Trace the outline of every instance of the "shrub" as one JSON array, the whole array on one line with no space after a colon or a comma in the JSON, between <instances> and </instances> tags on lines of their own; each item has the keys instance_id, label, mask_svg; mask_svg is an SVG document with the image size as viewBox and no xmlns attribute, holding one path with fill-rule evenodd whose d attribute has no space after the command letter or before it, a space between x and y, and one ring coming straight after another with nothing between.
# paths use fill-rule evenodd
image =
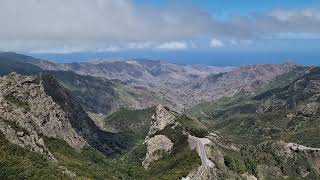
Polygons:
<instances>
[{"instance_id":1,"label":"shrub","mask_svg":"<svg viewBox=\"0 0 320 180\"><path fill-rule=\"evenodd\" d=\"M30 107L28 103L28 102L21 101L21 100L17 98L13 95L11 94L7 94L9 95L5 95L4 98L7 101L11 103L20 108L22 108L28 111L30 111Z\"/></svg>"}]
</instances>

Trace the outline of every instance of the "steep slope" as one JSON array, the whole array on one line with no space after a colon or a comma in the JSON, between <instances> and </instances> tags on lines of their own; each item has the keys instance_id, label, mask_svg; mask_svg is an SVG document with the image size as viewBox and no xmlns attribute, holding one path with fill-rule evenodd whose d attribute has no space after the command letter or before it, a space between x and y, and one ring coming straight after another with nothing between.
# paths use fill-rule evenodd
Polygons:
<instances>
[{"instance_id":1,"label":"steep slope","mask_svg":"<svg viewBox=\"0 0 320 180\"><path fill-rule=\"evenodd\" d=\"M104 155L109 155L126 150L131 143L126 140L124 135L111 133L100 130L88 116L74 97L51 76L46 75L38 76L24 76L13 73L0 78L0 173L1 179L30 179L34 178L62 179L86 178L93 179L131 179L127 176L133 175L139 177L134 169L139 167L119 159L115 160L109 159ZM129 171L127 167L133 168Z\"/></svg>"},{"instance_id":2,"label":"steep slope","mask_svg":"<svg viewBox=\"0 0 320 180\"><path fill-rule=\"evenodd\" d=\"M174 179L183 177L199 165L199 158L195 150L190 150L187 139L188 137L185 133L189 132L185 125L179 123L180 115L161 106L147 110L132 111L126 110L128 114L120 113L112 114L107 120L107 124L111 124L122 132L118 134L110 133L100 130L87 115L75 98L50 75L32 76L24 76L13 73L6 76L1 77L0 86L1 90L0 103L0 137L1 147L0 164L11 162L12 167L0 166L0 177L5 179L9 177L16 178L42 178L55 179L59 178L66 179L84 178L97 179L149 179L154 177ZM148 169L143 168L141 159L137 159L139 153L148 152L152 147L157 148L159 141L164 143L171 142L170 152L153 161L149 162ZM126 148L129 143L122 137L128 137L124 129L134 132L141 141L135 141L136 148L131 150L127 154L114 159L108 159L101 152L107 155L121 151ZM15 154L20 153L26 156L20 158L25 161L25 168L15 159L21 156ZM145 146L141 143L142 137L148 134ZM131 125L118 123L128 121ZM145 159L152 157L155 153L151 153ZM40 163L42 167L38 168L36 163ZM164 136L167 141L160 141ZM146 128L146 132L138 133ZM131 121L135 116L136 120Z\"/></svg>"},{"instance_id":3,"label":"steep slope","mask_svg":"<svg viewBox=\"0 0 320 180\"><path fill-rule=\"evenodd\" d=\"M11 142L25 146L31 146L34 151L39 152L45 152L42 136L56 138L64 140L72 147L80 149L87 143L105 153L110 154L125 148L126 144L121 144L119 137L112 133L108 133L101 131L87 115L75 98L65 89L59 85L57 81L53 77L49 76L34 77L30 76L22 76L15 74L10 74L1 78L1 107L2 131Z\"/></svg>"},{"instance_id":4,"label":"steep slope","mask_svg":"<svg viewBox=\"0 0 320 180\"><path fill-rule=\"evenodd\" d=\"M162 98L157 94L147 89L142 87L136 87L128 85L120 81L114 80L109 80L102 78L95 77L91 76L79 75L69 71L45 71L46 74L52 75L66 88L71 91L74 96L76 96L86 112L97 114L102 114L106 115L110 113L114 112L123 107L133 109L141 109L154 106L160 102L165 103L169 101L164 98Z\"/></svg>"},{"instance_id":5,"label":"steep slope","mask_svg":"<svg viewBox=\"0 0 320 180\"><path fill-rule=\"evenodd\" d=\"M79 74L96 76L97 77L103 77L109 79L117 79L126 82L134 83L139 85L144 84L142 85L154 86L160 83L161 84L167 83L173 86L174 85L182 81L187 81L191 79L195 79L205 77L210 74L224 72L228 71L232 68L225 68L213 67L201 65L182 65L174 64L163 61L141 60L130 60L126 61L116 60L103 60L99 61L95 61L78 63L65 64L39 63L34 63L43 69L50 70L56 70L73 71Z\"/></svg>"},{"instance_id":6,"label":"steep slope","mask_svg":"<svg viewBox=\"0 0 320 180\"><path fill-rule=\"evenodd\" d=\"M155 112L155 108L153 106L152 108L137 110L131 110L123 108L104 118L102 123L102 127L107 130L109 131L127 133L130 138L139 140L143 139L147 136L149 127L150 127L151 123L152 116Z\"/></svg>"},{"instance_id":7,"label":"steep slope","mask_svg":"<svg viewBox=\"0 0 320 180\"><path fill-rule=\"evenodd\" d=\"M189 118L185 115L179 114L161 105L155 106L155 108L148 134L145 139L144 143L145 153L142 157L144 157L142 163L143 166L148 173L154 179L180 179L188 176L193 178L195 174L190 175L190 172L195 172L200 165L201 164L199 155L196 151L194 146L189 143L190 134L194 136L194 132L199 133L197 132L203 131L202 135L207 135L206 128L201 123Z\"/></svg>"},{"instance_id":8,"label":"steep slope","mask_svg":"<svg viewBox=\"0 0 320 180\"><path fill-rule=\"evenodd\" d=\"M140 109L147 108L159 104L163 104L177 111L181 111L185 108L190 107L202 102L209 102L220 98L224 96L232 96L242 90L249 91L253 91L271 81L277 76L298 68L299 66L291 64L269 65L258 65L246 66L238 68L217 67L213 67L202 65L181 65L169 63L162 61L141 60L119 61L105 60L88 62L65 64L59 64L26 56L14 54L2 54L2 57L11 58L20 62L29 63L39 67L45 70L53 70L58 72L49 71L57 77L63 85L72 90L79 98L86 111L94 113L101 113L105 114L116 111L120 107L124 106L129 108ZM77 75L67 72L63 73L62 71L74 71ZM80 76L82 75L91 75L89 76Z\"/></svg>"},{"instance_id":9,"label":"steep slope","mask_svg":"<svg viewBox=\"0 0 320 180\"><path fill-rule=\"evenodd\" d=\"M272 64L247 66L236 68L220 67L213 67L202 65L181 65L173 64L162 61L139 60L121 61L101 61L66 64L56 64L34 63L43 69L52 70L69 70L84 75L91 75L96 77L100 77L108 79L117 79L134 86L144 87L167 100L163 103L173 109L180 111L186 107L192 106L204 101L209 102L220 98L224 96L232 96L241 91L241 90L252 91L266 84L272 80L277 76L298 68L299 66L291 64L270 65Z\"/></svg>"},{"instance_id":10,"label":"steep slope","mask_svg":"<svg viewBox=\"0 0 320 180\"><path fill-rule=\"evenodd\" d=\"M45 74L49 74L53 76L66 88L75 96L76 96L86 112L97 114L108 114L117 110L122 107L125 107L135 109L140 109L157 105L158 103L169 104L173 105L174 104L169 98L163 97L147 88L136 86L132 86L118 80L107 80L107 79L90 76L84 76L68 71L45 71L32 64L38 63L55 64L48 61L41 60L26 56L14 53L0 53L0 74L3 75L9 74L12 72L16 72L20 74L33 75Z\"/></svg>"},{"instance_id":11,"label":"steep slope","mask_svg":"<svg viewBox=\"0 0 320 180\"><path fill-rule=\"evenodd\" d=\"M212 138L214 143L211 148L212 150L212 158L215 164L220 164L220 169L225 169L223 174L229 177L233 175L228 170L239 175L247 172L254 175L259 178L264 178L269 177L273 179L277 179L287 177L296 177L310 179L318 179L320 175L319 163L320 161L320 155L317 148L320 147L318 131L320 127L319 115L319 93L320 69L317 67L309 69L304 68L280 76L268 85L263 87L255 93L250 93L242 92L232 97L223 98L217 101L210 103L205 103L197 106L190 111L192 115L204 120L211 131L216 133ZM297 146L291 143L297 143Z\"/></svg>"},{"instance_id":12,"label":"steep slope","mask_svg":"<svg viewBox=\"0 0 320 180\"><path fill-rule=\"evenodd\" d=\"M244 66L239 68L235 68L228 72L211 75L199 81L187 84L185 88L185 94L187 94L189 99L195 102L209 102L220 98L226 96L232 96L242 91L252 92L265 85L271 81L278 76L300 68L300 66L292 64L282 64L278 65L267 64L263 65L254 65ZM195 105L198 103L194 103L190 105Z\"/></svg>"},{"instance_id":13,"label":"steep slope","mask_svg":"<svg viewBox=\"0 0 320 180\"><path fill-rule=\"evenodd\" d=\"M318 87L318 68L313 68L307 72L305 68L295 72L296 78L291 80L287 79L287 75L283 75L283 77L279 77L276 81L278 85L274 82L258 91L257 94L243 92L231 98L224 98L212 103L199 105L192 109L193 115L206 120L215 124L215 127L232 134L231 132L237 132L237 135L253 137L257 140L259 136L263 139L273 137L285 137L290 134L296 132L303 131L304 128L312 128L312 126L317 124L316 117L317 119Z\"/></svg>"},{"instance_id":14,"label":"steep slope","mask_svg":"<svg viewBox=\"0 0 320 180\"><path fill-rule=\"evenodd\" d=\"M33 151L41 153L47 153L48 156L52 156L44 144L42 136L57 138L64 140L72 147L80 149L87 143L72 127L72 125L67 115L57 104L53 103L53 99L45 93L45 89L36 78L20 76L16 74L11 74L8 76L2 77L0 81L1 95L0 99L1 103L1 111L0 115L1 119L1 130L9 141L15 144L25 147L30 147Z\"/></svg>"},{"instance_id":15,"label":"steep slope","mask_svg":"<svg viewBox=\"0 0 320 180\"><path fill-rule=\"evenodd\" d=\"M183 88L191 82L205 78L209 75L229 71L233 68L214 67L202 65L182 65L174 64L163 61L141 60L115 61L117 60L103 60L101 61L96 61L79 63L63 64L57 64L47 63L44 61L33 63L43 69L50 70L55 70L72 71L82 75L88 75L110 79L116 79L125 82L133 87L137 86L146 89L160 97L165 100L162 102L158 102L158 104L164 104L172 109L179 110L183 109L183 106L189 103Z\"/></svg>"},{"instance_id":16,"label":"steep slope","mask_svg":"<svg viewBox=\"0 0 320 180\"><path fill-rule=\"evenodd\" d=\"M4 75L8 74L12 72L18 72L21 74L31 74L40 72L42 69L35 65L26 62L37 61L30 57L17 54L13 53L0 53L0 75Z\"/></svg>"},{"instance_id":17,"label":"steep slope","mask_svg":"<svg viewBox=\"0 0 320 180\"><path fill-rule=\"evenodd\" d=\"M127 161L135 163L136 167L143 168L139 170L143 176L139 179L180 179L187 176L191 172L195 172L200 164L200 159L195 149L190 148L188 140L188 134L193 134L193 132L198 132L202 131L207 134L206 130L201 123L188 118L184 115L179 114L161 105L159 105L153 108L142 110L132 110L122 109L107 117L105 125L110 128L111 127L118 131L127 133L130 132L129 137L136 137L136 147L129 151L125 158Z\"/></svg>"}]
</instances>

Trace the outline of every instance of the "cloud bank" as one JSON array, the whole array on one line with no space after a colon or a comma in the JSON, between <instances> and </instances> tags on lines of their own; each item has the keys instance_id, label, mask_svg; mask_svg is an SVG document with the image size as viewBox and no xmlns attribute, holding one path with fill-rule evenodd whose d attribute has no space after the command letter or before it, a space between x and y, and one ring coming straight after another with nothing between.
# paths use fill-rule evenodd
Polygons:
<instances>
[{"instance_id":1,"label":"cloud bank","mask_svg":"<svg viewBox=\"0 0 320 180\"><path fill-rule=\"evenodd\" d=\"M200 9L192 8L169 8L144 7L138 6L129 0L30 0L26 1L16 0L0 0L0 50L18 50L16 49L39 51L52 50L57 51L61 49L66 52L75 51L90 51L94 50L101 51L118 51L120 47L130 49L143 49L147 48L164 49L186 49L190 46L185 41L202 37L207 37L209 42L212 37L231 41L236 42L237 40L267 38L294 38L298 33L301 37L318 38L320 33L320 12L316 9L306 9L288 10L280 9L264 14L252 14L248 16L236 16L230 17L225 20L219 20ZM216 42L211 42L212 47L224 45Z\"/></svg>"}]
</instances>

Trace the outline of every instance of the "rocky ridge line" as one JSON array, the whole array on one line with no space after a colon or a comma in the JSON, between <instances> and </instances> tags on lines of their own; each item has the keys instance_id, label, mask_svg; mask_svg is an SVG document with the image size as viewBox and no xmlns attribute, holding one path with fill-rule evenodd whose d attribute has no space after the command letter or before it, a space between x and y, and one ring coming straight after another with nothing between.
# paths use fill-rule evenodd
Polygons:
<instances>
[{"instance_id":1,"label":"rocky ridge line","mask_svg":"<svg viewBox=\"0 0 320 180\"><path fill-rule=\"evenodd\" d=\"M11 74L0 78L0 130L11 143L26 147L35 152L46 154L50 157L53 158L53 157L45 145L43 137L49 137L60 139L65 141L72 147L76 149L80 149L88 143L75 131L67 118L66 114L59 105L54 102L51 97L47 95L42 84L40 78L28 76L22 76L11 72Z\"/></svg>"}]
</instances>

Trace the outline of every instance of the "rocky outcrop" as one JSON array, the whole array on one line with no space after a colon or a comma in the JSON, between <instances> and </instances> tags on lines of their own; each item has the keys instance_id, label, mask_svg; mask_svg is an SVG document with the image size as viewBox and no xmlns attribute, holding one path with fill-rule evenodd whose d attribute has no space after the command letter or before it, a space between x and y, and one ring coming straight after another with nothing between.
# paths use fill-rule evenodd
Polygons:
<instances>
[{"instance_id":1,"label":"rocky outcrop","mask_svg":"<svg viewBox=\"0 0 320 180\"><path fill-rule=\"evenodd\" d=\"M174 122L175 116L167 109L162 105L157 105L159 106L156 106L155 114L152 116L152 120L148 135L151 135L158 131L159 131L165 128L167 125L175 123Z\"/></svg>"},{"instance_id":2,"label":"rocky outcrop","mask_svg":"<svg viewBox=\"0 0 320 180\"><path fill-rule=\"evenodd\" d=\"M320 104L317 102L312 102L310 103L309 103L305 105L299 107L298 109L298 113L300 113L307 116L314 116L318 113L320 108Z\"/></svg>"},{"instance_id":3,"label":"rocky outcrop","mask_svg":"<svg viewBox=\"0 0 320 180\"><path fill-rule=\"evenodd\" d=\"M149 164L153 162L162 158L166 153L170 153L172 148L174 144L173 143L169 138L164 135L154 135L158 132L164 129L165 128L175 128L173 127L168 127L168 125L171 125L175 123L175 116L166 108L162 105L158 105L155 110L155 112L153 116L152 115L152 120L148 135L145 140L144 145L145 143L147 147L147 151L146 156L142 164L146 169L148 168Z\"/></svg>"},{"instance_id":4,"label":"rocky outcrop","mask_svg":"<svg viewBox=\"0 0 320 180\"><path fill-rule=\"evenodd\" d=\"M160 159L167 153L171 153L170 152L173 146L173 144L170 139L163 135L157 135L149 139L145 142L147 146L147 153L145 159L142 164L147 169L150 163Z\"/></svg>"},{"instance_id":5,"label":"rocky outcrop","mask_svg":"<svg viewBox=\"0 0 320 180\"><path fill-rule=\"evenodd\" d=\"M25 147L29 147L32 151L50 154L44 143L43 137L49 137L61 139L65 141L74 148L80 149L88 143L74 130L66 114L59 105L55 103L51 97L47 95L39 78L27 76L23 76L13 73L7 76L0 77L0 129L7 139L13 143Z\"/></svg>"},{"instance_id":6,"label":"rocky outcrop","mask_svg":"<svg viewBox=\"0 0 320 180\"><path fill-rule=\"evenodd\" d=\"M0 78L0 130L10 142L22 146L27 147L33 151L37 152L50 154L45 146L44 138L54 138L64 140L72 147L79 150L86 145L91 145L105 154L109 154L120 151L126 147L126 141L119 135L103 131L97 127L82 108L78 101L51 76L47 75L35 76L23 76L14 73Z\"/></svg>"},{"instance_id":7,"label":"rocky outcrop","mask_svg":"<svg viewBox=\"0 0 320 180\"><path fill-rule=\"evenodd\" d=\"M107 155L114 153L120 152L128 146L128 143L124 136L104 131L99 128L83 109L77 98L74 97L68 90L61 86L55 78L50 75L43 75L41 78L43 82L44 89L47 94L52 97L53 101L58 104L65 113L73 129L86 140L87 143L97 149L103 153Z\"/></svg>"}]
</instances>

